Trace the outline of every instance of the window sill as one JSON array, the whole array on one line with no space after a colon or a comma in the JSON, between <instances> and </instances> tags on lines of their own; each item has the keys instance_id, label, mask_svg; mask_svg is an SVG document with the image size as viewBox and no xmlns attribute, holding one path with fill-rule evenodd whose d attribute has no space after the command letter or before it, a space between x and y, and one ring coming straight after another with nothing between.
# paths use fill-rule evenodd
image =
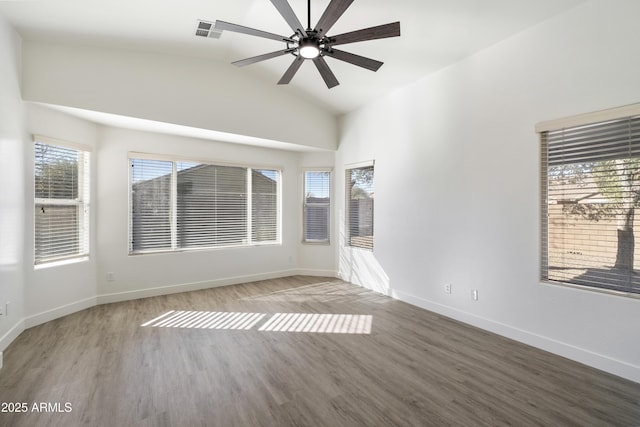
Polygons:
<instances>
[{"instance_id":1,"label":"window sill","mask_svg":"<svg viewBox=\"0 0 640 427\"><path fill-rule=\"evenodd\" d=\"M55 261L47 262L39 264L34 265L34 270L38 270L75 264L89 261L89 256L84 256L82 257L74 258Z\"/></svg>"},{"instance_id":2,"label":"window sill","mask_svg":"<svg viewBox=\"0 0 640 427\"><path fill-rule=\"evenodd\" d=\"M316 246L330 246L332 242L328 241L304 241L304 239L301 243L305 245Z\"/></svg>"},{"instance_id":3,"label":"window sill","mask_svg":"<svg viewBox=\"0 0 640 427\"><path fill-rule=\"evenodd\" d=\"M640 299L640 294L610 289L593 287L589 286L569 283L550 280L542 280L539 282L543 285L553 286L557 286L579 290L621 297L636 299Z\"/></svg>"},{"instance_id":4,"label":"window sill","mask_svg":"<svg viewBox=\"0 0 640 427\"><path fill-rule=\"evenodd\" d=\"M282 246L282 242L272 242L258 243L250 245L217 246L211 247L186 248L176 249L169 249L161 250L163 249L152 250L132 251L128 252L128 256L153 255L178 254L211 251L229 250L246 249L250 249L264 247Z\"/></svg>"}]
</instances>

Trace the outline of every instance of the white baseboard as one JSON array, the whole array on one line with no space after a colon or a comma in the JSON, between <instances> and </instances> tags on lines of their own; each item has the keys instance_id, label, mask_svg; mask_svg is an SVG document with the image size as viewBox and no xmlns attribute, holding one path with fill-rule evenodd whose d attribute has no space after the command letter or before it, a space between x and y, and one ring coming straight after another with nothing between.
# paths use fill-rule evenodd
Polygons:
<instances>
[{"instance_id":1,"label":"white baseboard","mask_svg":"<svg viewBox=\"0 0 640 427\"><path fill-rule=\"evenodd\" d=\"M339 278L338 272L334 270L312 269L295 269L295 275L300 275L318 277L324 277Z\"/></svg>"},{"instance_id":2,"label":"white baseboard","mask_svg":"<svg viewBox=\"0 0 640 427\"><path fill-rule=\"evenodd\" d=\"M421 298L396 290L391 290L391 297L416 306L454 319L532 346L595 368L636 382L640 383L640 367L577 347L543 336L502 323L466 312Z\"/></svg>"},{"instance_id":3,"label":"white baseboard","mask_svg":"<svg viewBox=\"0 0 640 427\"><path fill-rule=\"evenodd\" d=\"M211 288L252 282L256 281L273 279L301 274L299 269L291 269L251 275L239 276L224 278L212 280L172 285L116 293L97 295L97 304L105 304L130 300L184 292L193 291Z\"/></svg>"},{"instance_id":4,"label":"white baseboard","mask_svg":"<svg viewBox=\"0 0 640 427\"><path fill-rule=\"evenodd\" d=\"M96 297L92 297L74 302L58 307L33 315L29 316L24 319L24 325L25 329L33 327L58 318L92 307L96 305Z\"/></svg>"},{"instance_id":5,"label":"white baseboard","mask_svg":"<svg viewBox=\"0 0 640 427\"><path fill-rule=\"evenodd\" d=\"M24 323L24 319L21 319L6 333L0 338L0 351L4 351L25 329Z\"/></svg>"}]
</instances>

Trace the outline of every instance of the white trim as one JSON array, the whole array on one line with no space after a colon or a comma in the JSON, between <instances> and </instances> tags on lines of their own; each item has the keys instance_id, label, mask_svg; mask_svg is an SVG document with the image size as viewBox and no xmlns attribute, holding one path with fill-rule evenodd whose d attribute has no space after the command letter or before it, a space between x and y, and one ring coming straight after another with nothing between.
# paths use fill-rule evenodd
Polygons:
<instances>
[{"instance_id":1,"label":"white trim","mask_svg":"<svg viewBox=\"0 0 640 427\"><path fill-rule=\"evenodd\" d=\"M0 339L0 350L3 351L25 330L24 319L20 319L16 324L7 331Z\"/></svg>"},{"instance_id":2,"label":"white trim","mask_svg":"<svg viewBox=\"0 0 640 427\"><path fill-rule=\"evenodd\" d=\"M50 321L88 308L94 307L96 304L96 297L91 297L85 299L70 303L26 317L24 320L25 329L33 327Z\"/></svg>"},{"instance_id":3,"label":"white trim","mask_svg":"<svg viewBox=\"0 0 640 427\"><path fill-rule=\"evenodd\" d=\"M196 158L176 155L164 154L159 154L144 152L129 151L127 155L128 160L136 159L175 162L195 163L213 166L235 167L256 169L277 170L282 173L285 169L283 166L279 165L252 164L240 163L230 163L209 158Z\"/></svg>"},{"instance_id":4,"label":"white trim","mask_svg":"<svg viewBox=\"0 0 640 427\"><path fill-rule=\"evenodd\" d=\"M246 228L246 233L244 245L249 246L253 243L253 222L254 218L253 207L253 182L252 177L253 173L253 169L249 168L246 168L246 173L245 192L247 196L246 199L246 217L247 221ZM277 212L276 214L279 219L280 216L279 207L277 207ZM279 221L276 226L278 231L280 228ZM278 195L282 196L279 192L279 188L277 188ZM279 236L276 237L279 239ZM278 197L281 199L282 197ZM176 229L177 234L177 226ZM217 189L216 192L217 195Z\"/></svg>"},{"instance_id":5,"label":"white trim","mask_svg":"<svg viewBox=\"0 0 640 427\"><path fill-rule=\"evenodd\" d=\"M329 277L341 280L338 272L334 270L316 269L297 269L296 275L300 275L316 277Z\"/></svg>"},{"instance_id":6,"label":"white trim","mask_svg":"<svg viewBox=\"0 0 640 427\"><path fill-rule=\"evenodd\" d=\"M32 134L32 140L34 143L38 142L60 147L78 150L83 151L92 152L92 147L88 145L83 144L70 141L62 140L41 135L37 134Z\"/></svg>"},{"instance_id":7,"label":"white trim","mask_svg":"<svg viewBox=\"0 0 640 427\"><path fill-rule=\"evenodd\" d=\"M373 160L368 160L359 162L351 163L344 164L344 169L346 170L351 169L355 169L368 167L375 166L375 160L371 159Z\"/></svg>"},{"instance_id":8,"label":"white trim","mask_svg":"<svg viewBox=\"0 0 640 427\"><path fill-rule=\"evenodd\" d=\"M454 319L479 328L552 353L612 374L640 383L640 366L618 360L581 348L499 322L428 300L397 290L391 290L390 297Z\"/></svg>"},{"instance_id":9,"label":"white trim","mask_svg":"<svg viewBox=\"0 0 640 427\"><path fill-rule=\"evenodd\" d=\"M332 167L302 167L300 169L302 173L307 172L328 172L332 173L334 168Z\"/></svg>"},{"instance_id":10,"label":"white trim","mask_svg":"<svg viewBox=\"0 0 640 427\"><path fill-rule=\"evenodd\" d=\"M557 119L545 121L539 123L535 125L535 131L539 133L548 131L552 131L570 127L580 126L585 125L630 117L640 115L640 103L620 107L603 110Z\"/></svg>"},{"instance_id":11,"label":"white trim","mask_svg":"<svg viewBox=\"0 0 640 427\"><path fill-rule=\"evenodd\" d=\"M282 245L283 223L283 201L284 197L283 188L283 181L284 181L282 169L277 169L278 175L278 180L276 184L277 188L277 237L276 242L272 242L277 244ZM265 244L269 244L270 242L265 242ZM253 189L253 182L252 187Z\"/></svg>"},{"instance_id":12,"label":"white trim","mask_svg":"<svg viewBox=\"0 0 640 427\"><path fill-rule=\"evenodd\" d=\"M170 285L131 291L99 295L97 297L97 304L106 304L110 303L177 293L193 291L231 285L246 283L263 280L273 279L292 276L300 274L298 269L291 269L251 275L237 276L212 280Z\"/></svg>"},{"instance_id":13,"label":"white trim","mask_svg":"<svg viewBox=\"0 0 640 427\"><path fill-rule=\"evenodd\" d=\"M47 268L58 267L66 265L89 261L90 257L88 253L84 254L71 256L66 258L48 261L44 261L36 264L34 264L34 270L37 270Z\"/></svg>"},{"instance_id":14,"label":"white trim","mask_svg":"<svg viewBox=\"0 0 640 427\"><path fill-rule=\"evenodd\" d=\"M578 290L585 292L596 292L608 295L619 297L624 297L629 298L640 299L640 294L636 293L627 292L611 289L585 285L581 285L576 283L564 282L556 281L549 279L541 279L540 282L541 285L550 286L560 286L573 289Z\"/></svg>"},{"instance_id":15,"label":"white trim","mask_svg":"<svg viewBox=\"0 0 640 427\"><path fill-rule=\"evenodd\" d=\"M299 275L304 275L318 277L329 277L338 278L337 272L332 270L306 269L290 269L258 274L242 276L237 276L212 280L164 286L139 290L97 295L97 304L105 304L136 299L179 293L239 284L265 280L281 278Z\"/></svg>"}]
</instances>

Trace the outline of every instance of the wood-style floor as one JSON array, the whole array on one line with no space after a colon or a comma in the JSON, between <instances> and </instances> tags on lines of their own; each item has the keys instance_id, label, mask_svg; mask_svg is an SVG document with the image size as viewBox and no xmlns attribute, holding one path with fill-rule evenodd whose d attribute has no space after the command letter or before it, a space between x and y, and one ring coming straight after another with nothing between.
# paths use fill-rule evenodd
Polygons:
<instances>
[{"instance_id":1,"label":"wood-style floor","mask_svg":"<svg viewBox=\"0 0 640 427\"><path fill-rule=\"evenodd\" d=\"M28 403L28 413L0 413L0 426L333 426L444 426L449 425L640 426L640 384L630 382L334 279L293 277L98 306L24 331L4 353L4 367L0 373L0 402ZM311 314L351 314L364 323L349 327L348 316L334 316L335 323L314 324ZM276 313L306 313L301 324L290 317L278 325L272 320ZM32 412L32 405L43 402L56 412ZM233 318L228 313L256 313ZM370 334L365 323L369 315L372 320Z\"/></svg>"}]
</instances>

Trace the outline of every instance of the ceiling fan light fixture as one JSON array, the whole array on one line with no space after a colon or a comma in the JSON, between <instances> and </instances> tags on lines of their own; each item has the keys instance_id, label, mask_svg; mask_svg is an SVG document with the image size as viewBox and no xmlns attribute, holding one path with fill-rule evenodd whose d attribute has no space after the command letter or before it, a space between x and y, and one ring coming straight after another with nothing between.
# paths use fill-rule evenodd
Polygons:
<instances>
[{"instance_id":1,"label":"ceiling fan light fixture","mask_svg":"<svg viewBox=\"0 0 640 427\"><path fill-rule=\"evenodd\" d=\"M316 42L312 40L304 39L300 44L298 52L303 58L308 59L312 59L318 57L320 54L320 50Z\"/></svg>"}]
</instances>

